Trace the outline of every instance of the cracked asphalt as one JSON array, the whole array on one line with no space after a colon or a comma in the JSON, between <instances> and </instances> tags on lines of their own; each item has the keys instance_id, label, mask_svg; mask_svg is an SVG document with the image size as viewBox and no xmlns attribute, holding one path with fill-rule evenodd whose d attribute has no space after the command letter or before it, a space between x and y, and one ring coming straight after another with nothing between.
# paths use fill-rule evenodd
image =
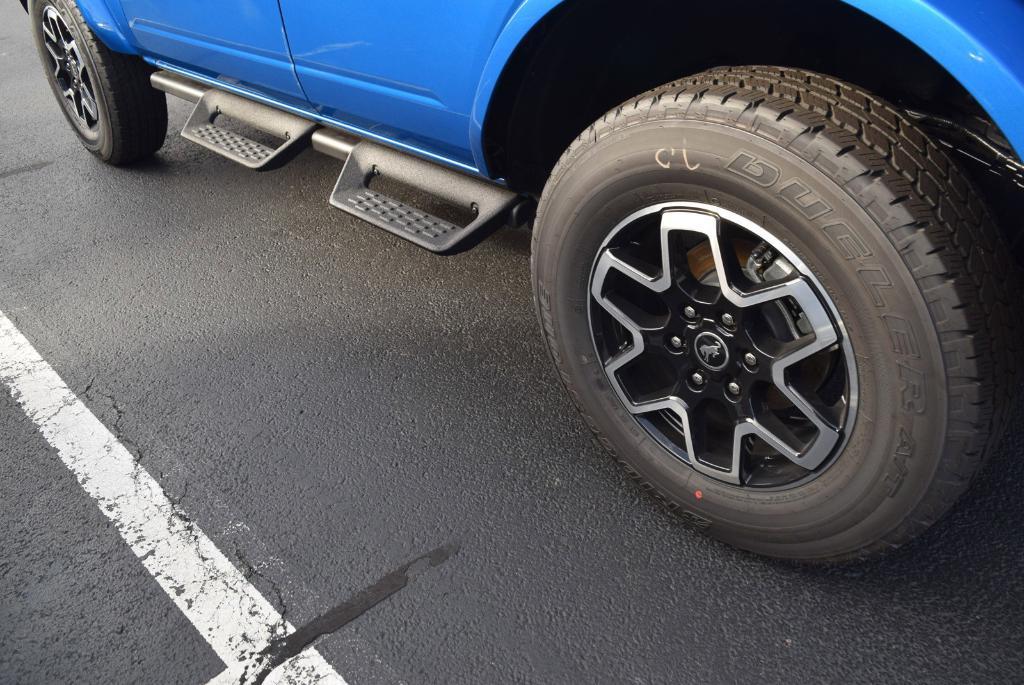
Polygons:
<instances>
[{"instance_id":1,"label":"cracked asphalt","mask_svg":"<svg viewBox=\"0 0 1024 685\"><path fill-rule=\"evenodd\" d=\"M255 175L178 138L188 106L171 100L171 134L156 160L128 169L106 168L81 149L50 97L18 2L0 4L0 307L74 391L285 618L300 627L327 627L316 647L349 683L444 682L1018 682L1024 670L1024 516L1021 408L989 467L964 502L921 539L876 562L833 569L809 569L769 562L723 546L687 529L631 484L592 440L553 376L533 314L528 278L529 234L505 230L460 257L437 257L329 208L327 198L341 164L308 152L280 171ZM148 573L11 398L0 392L0 683L206 682L224 666ZM459 552L366 608L358 603L411 559L455 543Z\"/></svg>"}]
</instances>

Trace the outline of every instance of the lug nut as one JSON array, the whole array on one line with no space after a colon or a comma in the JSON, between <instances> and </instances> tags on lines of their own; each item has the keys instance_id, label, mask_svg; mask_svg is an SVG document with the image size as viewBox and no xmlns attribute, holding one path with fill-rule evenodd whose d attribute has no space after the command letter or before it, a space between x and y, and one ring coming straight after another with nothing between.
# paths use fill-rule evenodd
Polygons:
<instances>
[{"instance_id":1,"label":"lug nut","mask_svg":"<svg viewBox=\"0 0 1024 685\"><path fill-rule=\"evenodd\" d=\"M727 389L730 394L735 395L739 395L741 391L741 386L736 382L735 381L727 383Z\"/></svg>"},{"instance_id":2,"label":"lug nut","mask_svg":"<svg viewBox=\"0 0 1024 685\"><path fill-rule=\"evenodd\" d=\"M745 364L749 367L755 367L757 364L757 360L756 356L752 353L747 352L744 356L744 360Z\"/></svg>"},{"instance_id":3,"label":"lug nut","mask_svg":"<svg viewBox=\"0 0 1024 685\"><path fill-rule=\"evenodd\" d=\"M683 346L683 340L678 336L673 336L669 338L669 342L672 347L676 349L681 349Z\"/></svg>"},{"instance_id":4,"label":"lug nut","mask_svg":"<svg viewBox=\"0 0 1024 685\"><path fill-rule=\"evenodd\" d=\"M735 320L733 316L728 313L724 313L721 318L723 324L728 327L731 327L735 325Z\"/></svg>"},{"instance_id":5,"label":"lug nut","mask_svg":"<svg viewBox=\"0 0 1024 685\"><path fill-rule=\"evenodd\" d=\"M691 380L695 386L701 386L705 383L705 379L702 373L698 372L694 372L691 376Z\"/></svg>"},{"instance_id":6,"label":"lug nut","mask_svg":"<svg viewBox=\"0 0 1024 685\"><path fill-rule=\"evenodd\" d=\"M688 305L684 307L683 312L685 317L689 319L696 319L697 313L694 307Z\"/></svg>"}]
</instances>

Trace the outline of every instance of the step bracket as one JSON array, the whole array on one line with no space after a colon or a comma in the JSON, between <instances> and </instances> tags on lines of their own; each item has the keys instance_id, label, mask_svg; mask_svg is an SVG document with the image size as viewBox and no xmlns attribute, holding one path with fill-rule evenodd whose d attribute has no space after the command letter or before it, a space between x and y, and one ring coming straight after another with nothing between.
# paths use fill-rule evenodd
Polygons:
<instances>
[{"instance_id":1,"label":"step bracket","mask_svg":"<svg viewBox=\"0 0 1024 685\"><path fill-rule=\"evenodd\" d=\"M202 94L182 131L183 137L244 166L261 171L277 168L289 161L309 144L309 139L316 126L314 122L226 92L211 89ZM221 116L281 141L277 148L249 138L224 126Z\"/></svg>"},{"instance_id":2,"label":"step bracket","mask_svg":"<svg viewBox=\"0 0 1024 685\"><path fill-rule=\"evenodd\" d=\"M452 253L470 247L504 223L518 197L515 193L496 185L380 145L363 141L355 145L345 164L330 199L333 206L431 251L441 253ZM371 188L376 176L435 197L473 217L467 224L460 225L433 215Z\"/></svg>"}]
</instances>

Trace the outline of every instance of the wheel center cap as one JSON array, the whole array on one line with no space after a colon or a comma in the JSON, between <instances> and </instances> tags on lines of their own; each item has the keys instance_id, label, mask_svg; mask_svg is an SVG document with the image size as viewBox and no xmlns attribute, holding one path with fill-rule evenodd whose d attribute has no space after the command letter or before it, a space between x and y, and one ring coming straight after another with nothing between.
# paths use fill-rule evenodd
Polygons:
<instances>
[{"instance_id":1,"label":"wheel center cap","mask_svg":"<svg viewBox=\"0 0 1024 685\"><path fill-rule=\"evenodd\" d=\"M719 371L728 364L729 358L728 349L723 339L714 333L705 331L696 336L694 340L694 353L701 364L710 370Z\"/></svg>"}]
</instances>

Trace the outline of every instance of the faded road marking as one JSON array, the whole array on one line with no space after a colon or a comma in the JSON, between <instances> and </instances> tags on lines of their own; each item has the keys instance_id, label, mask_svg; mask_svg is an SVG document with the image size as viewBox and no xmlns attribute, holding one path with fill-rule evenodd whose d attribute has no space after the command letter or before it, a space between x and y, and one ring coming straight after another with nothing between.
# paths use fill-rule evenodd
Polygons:
<instances>
[{"instance_id":1,"label":"faded road marking","mask_svg":"<svg viewBox=\"0 0 1024 685\"><path fill-rule=\"evenodd\" d=\"M148 571L228 667L214 682L219 683L241 682L270 645L294 633L294 629L188 517L171 502L160 486L68 387L1 311L0 316L0 380L103 512L109 518ZM346 683L314 648L308 648L284 663L266 678L266 683Z\"/></svg>"}]
</instances>

